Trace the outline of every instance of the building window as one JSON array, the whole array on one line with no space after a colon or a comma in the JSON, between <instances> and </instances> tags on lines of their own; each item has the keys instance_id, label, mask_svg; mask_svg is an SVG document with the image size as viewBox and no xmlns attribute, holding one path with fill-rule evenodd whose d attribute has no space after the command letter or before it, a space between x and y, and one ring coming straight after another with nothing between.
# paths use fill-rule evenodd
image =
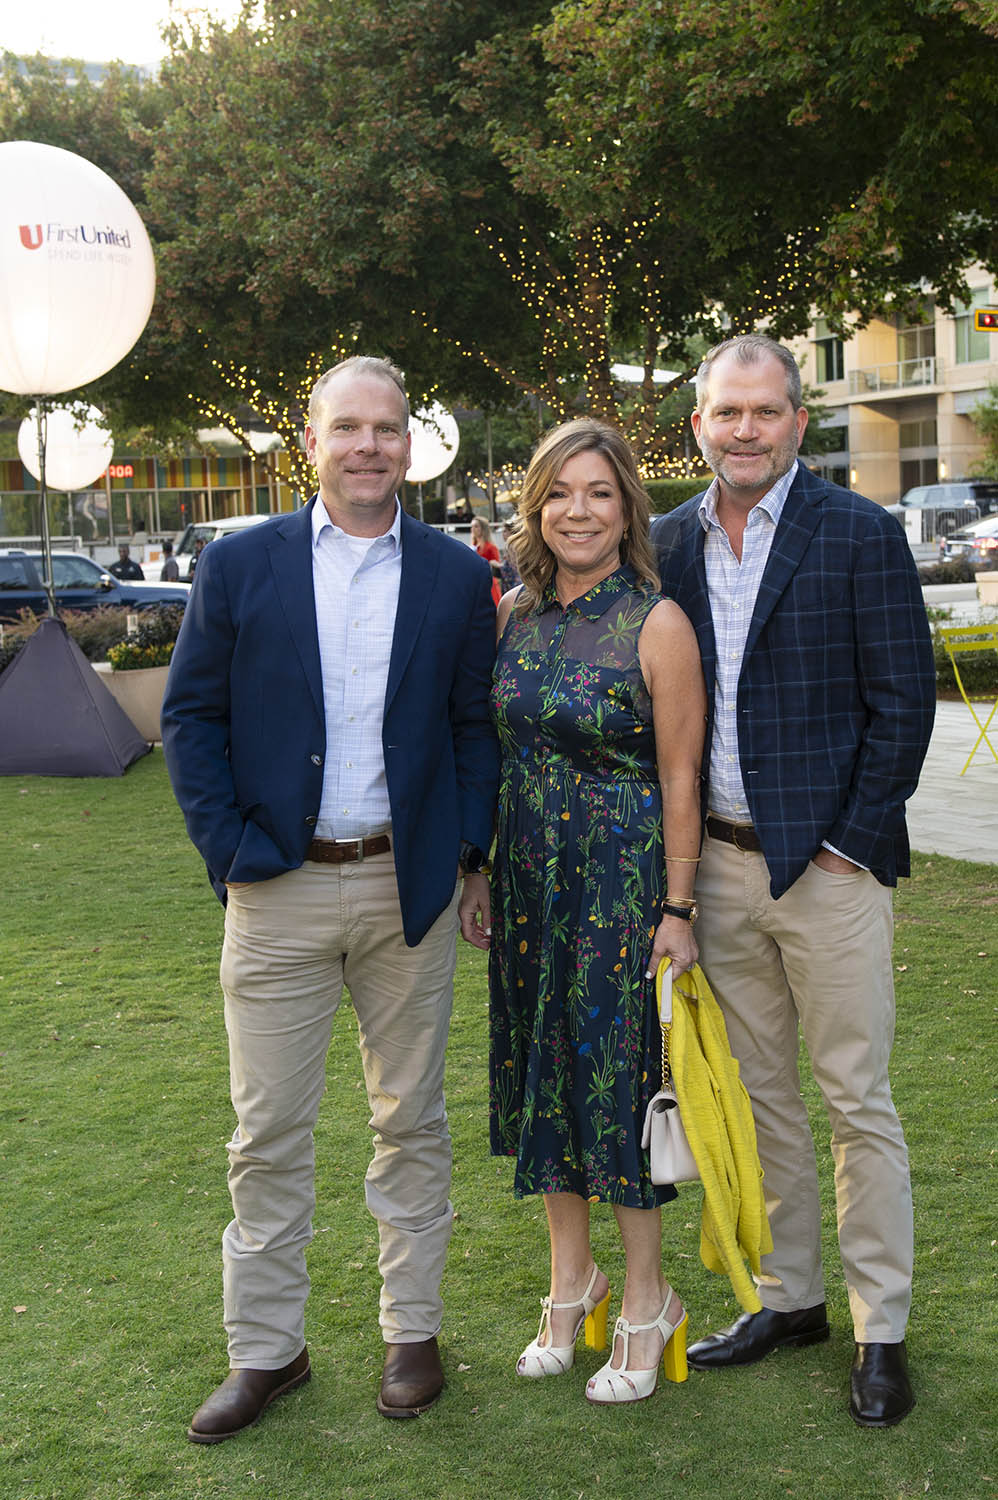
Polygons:
<instances>
[{"instance_id":1,"label":"building window","mask_svg":"<svg viewBox=\"0 0 998 1500\"><path fill-rule=\"evenodd\" d=\"M904 450L930 448L935 449L937 444L937 426L935 417L899 423L899 449Z\"/></svg>"},{"instance_id":2,"label":"building window","mask_svg":"<svg viewBox=\"0 0 998 1500\"><path fill-rule=\"evenodd\" d=\"M936 352L934 311L931 304L927 307L924 320L916 322L907 318L903 315L899 315L897 327L898 359L902 364L934 358Z\"/></svg>"},{"instance_id":3,"label":"building window","mask_svg":"<svg viewBox=\"0 0 998 1500\"><path fill-rule=\"evenodd\" d=\"M956 302L954 315L956 358L957 364L985 361L990 358L991 347L990 342L991 335L986 332L975 332L973 328L973 309L989 305L990 289L986 287L972 289L969 303Z\"/></svg>"},{"instance_id":4,"label":"building window","mask_svg":"<svg viewBox=\"0 0 998 1500\"><path fill-rule=\"evenodd\" d=\"M819 318L815 325L815 352L817 381L821 385L844 379L844 356L842 339L830 332L826 318Z\"/></svg>"}]
</instances>

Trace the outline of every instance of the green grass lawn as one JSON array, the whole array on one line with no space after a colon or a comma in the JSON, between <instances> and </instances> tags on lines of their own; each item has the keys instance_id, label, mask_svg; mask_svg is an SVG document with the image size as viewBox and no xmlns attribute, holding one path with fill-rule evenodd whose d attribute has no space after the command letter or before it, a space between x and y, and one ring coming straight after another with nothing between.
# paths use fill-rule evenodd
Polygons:
<instances>
[{"instance_id":1,"label":"green grass lawn","mask_svg":"<svg viewBox=\"0 0 998 1500\"><path fill-rule=\"evenodd\" d=\"M728 1374L699 1374L630 1409L597 1409L584 1402L584 1381L604 1358L585 1351L568 1377L535 1383L515 1379L514 1360L535 1331L548 1271L541 1202L512 1200L510 1163L487 1155L486 973L479 955L461 945L447 1097L455 1141L455 1229L444 1288L447 1314L441 1342L448 1384L442 1401L417 1422L384 1422L373 1406L381 1367L375 1229L364 1208L362 1179L370 1148L352 1012L345 1004L336 1023L317 1138L318 1194L307 1327L314 1378L241 1438L212 1449L185 1441L188 1417L226 1370L220 1301L219 1235L229 1216L224 1147L232 1126L217 968L222 914L187 839L157 749L119 780L0 779L5 872L0 915L0 1494L6 1500L184 1500L193 1497L581 1500L624 1497L855 1497L983 1500L998 1495L995 1433L995 1019L998 888L995 868L926 856L897 896L895 1092L911 1150L916 1209L916 1284L909 1347L919 1404L907 1422L887 1432L857 1430L844 1409L852 1339L835 1241L829 1162L822 1157L831 1341ZM665 1212L664 1266L688 1305L693 1338L737 1314L727 1281L709 1275L698 1262L699 1189L689 1185ZM619 1296L623 1260L609 1210L594 1211L596 1251ZM827 1142L827 1123L815 1113L818 1141Z\"/></svg>"}]
</instances>

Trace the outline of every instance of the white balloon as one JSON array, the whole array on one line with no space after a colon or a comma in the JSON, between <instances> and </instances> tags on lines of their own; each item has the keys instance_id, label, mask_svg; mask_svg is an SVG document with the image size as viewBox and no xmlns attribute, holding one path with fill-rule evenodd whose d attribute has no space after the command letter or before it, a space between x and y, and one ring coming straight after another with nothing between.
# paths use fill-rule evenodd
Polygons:
<instances>
[{"instance_id":1,"label":"white balloon","mask_svg":"<svg viewBox=\"0 0 998 1500\"><path fill-rule=\"evenodd\" d=\"M151 244L141 219L122 189L96 165L73 153L32 141L0 143L0 389L30 396L66 392L98 378L118 363L133 346L147 323L155 293L155 267Z\"/></svg>"},{"instance_id":2,"label":"white balloon","mask_svg":"<svg viewBox=\"0 0 998 1500\"><path fill-rule=\"evenodd\" d=\"M73 491L87 488L102 474L113 458L114 442L112 432L99 425L103 413L94 406L82 407L51 407L47 416L45 451L46 484L50 488L63 491ZM18 430L18 449L22 462L37 481L42 477L38 447L37 410L33 408Z\"/></svg>"},{"instance_id":3,"label":"white balloon","mask_svg":"<svg viewBox=\"0 0 998 1500\"><path fill-rule=\"evenodd\" d=\"M411 461L405 478L412 483L422 483L437 477L449 467L456 457L459 445L459 432L458 425L453 415L437 402L428 409L420 409L410 419L409 430L411 434Z\"/></svg>"}]
</instances>

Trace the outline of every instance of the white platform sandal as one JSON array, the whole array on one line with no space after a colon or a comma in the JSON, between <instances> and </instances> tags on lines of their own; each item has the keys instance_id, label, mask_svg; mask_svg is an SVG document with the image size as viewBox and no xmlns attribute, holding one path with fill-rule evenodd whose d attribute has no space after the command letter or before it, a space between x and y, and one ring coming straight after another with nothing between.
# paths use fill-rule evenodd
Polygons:
<instances>
[{"instance_id":1,"label":"white platform sandal","mask_svg":"<svg viewBox=\"0 0 998 1500\"><path fill-rule=\"evenodd\" d=\"M586 1399L595 1404L614 1404L644 1400L653 1394L657 1386L659 1365L647 1370L628 1369L629 1342L631 1334L658 1328L664 1340L664 1349L661 1363L667 1379L677 1383L687 1380L686 1334L687 1330L687 1316L675 1292L671 1290L659 1316L652 1323L635 1326L622 1317L618 1318L614 1329L612 1359L618 1337L622 1343L621 1368L613 1368L609 1361L587 1382ZM671 1304L673 1321L665 1315Z\"/></svg>"},{"instance_id":2,"label":"white platform sandal","mask_svg":"<svg viewBox=\"0 0 998 1500\"><path fill-rule=\"evenodd\" d=\"M592 1293L600 1272L595 1266L586 1290L581 1299L567 1303L553 1303L549 1295L542 1299L542 1314L537 1336L524 1350L517 1363L516 1372L519 1376L534 1378L562 1374L571 1369L574 1363L576 1340L584 1322L586 1346L598 1351L606 1348L607 1325L610 1290L597 1302L593 1300ZM564 1310L573 1307L583 1308L569 1346L555 1346L550 1343L540 1343L546 1334L550 1339L551 1329L551 1313L556 1310Z\"/></svg>"}]
</instances>

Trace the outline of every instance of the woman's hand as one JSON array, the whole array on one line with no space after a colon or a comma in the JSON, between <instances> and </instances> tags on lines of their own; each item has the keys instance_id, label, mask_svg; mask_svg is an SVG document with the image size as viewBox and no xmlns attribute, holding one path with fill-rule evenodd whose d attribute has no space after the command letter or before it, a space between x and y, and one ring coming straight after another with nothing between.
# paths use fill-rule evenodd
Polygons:
<instances>
[{"instance_id":1,"label":"woman's hand","mask_svg":"<svg viewBox=\"0 0 998 1500\"><path fill-rule=\"evenodd\" d=\"M463 878L463 886L458 908L461 936L474 947L487 951L490 945L491 921L490 887L488 877L482 873L468 873Z\"/></svg>"},{"instance_id":2,"label":"woman's hand","mask_svg":"<svg viewBox=\"0 0 998 1500\"><path fill-rule=\"evenodd\" d=\"M662 919L656 932L646 977L653 978L663 957L671 959L674 979L691 968L697 961L699 952L691 923L687 919L665 915Z\"/></svg>"}]
</instances>

